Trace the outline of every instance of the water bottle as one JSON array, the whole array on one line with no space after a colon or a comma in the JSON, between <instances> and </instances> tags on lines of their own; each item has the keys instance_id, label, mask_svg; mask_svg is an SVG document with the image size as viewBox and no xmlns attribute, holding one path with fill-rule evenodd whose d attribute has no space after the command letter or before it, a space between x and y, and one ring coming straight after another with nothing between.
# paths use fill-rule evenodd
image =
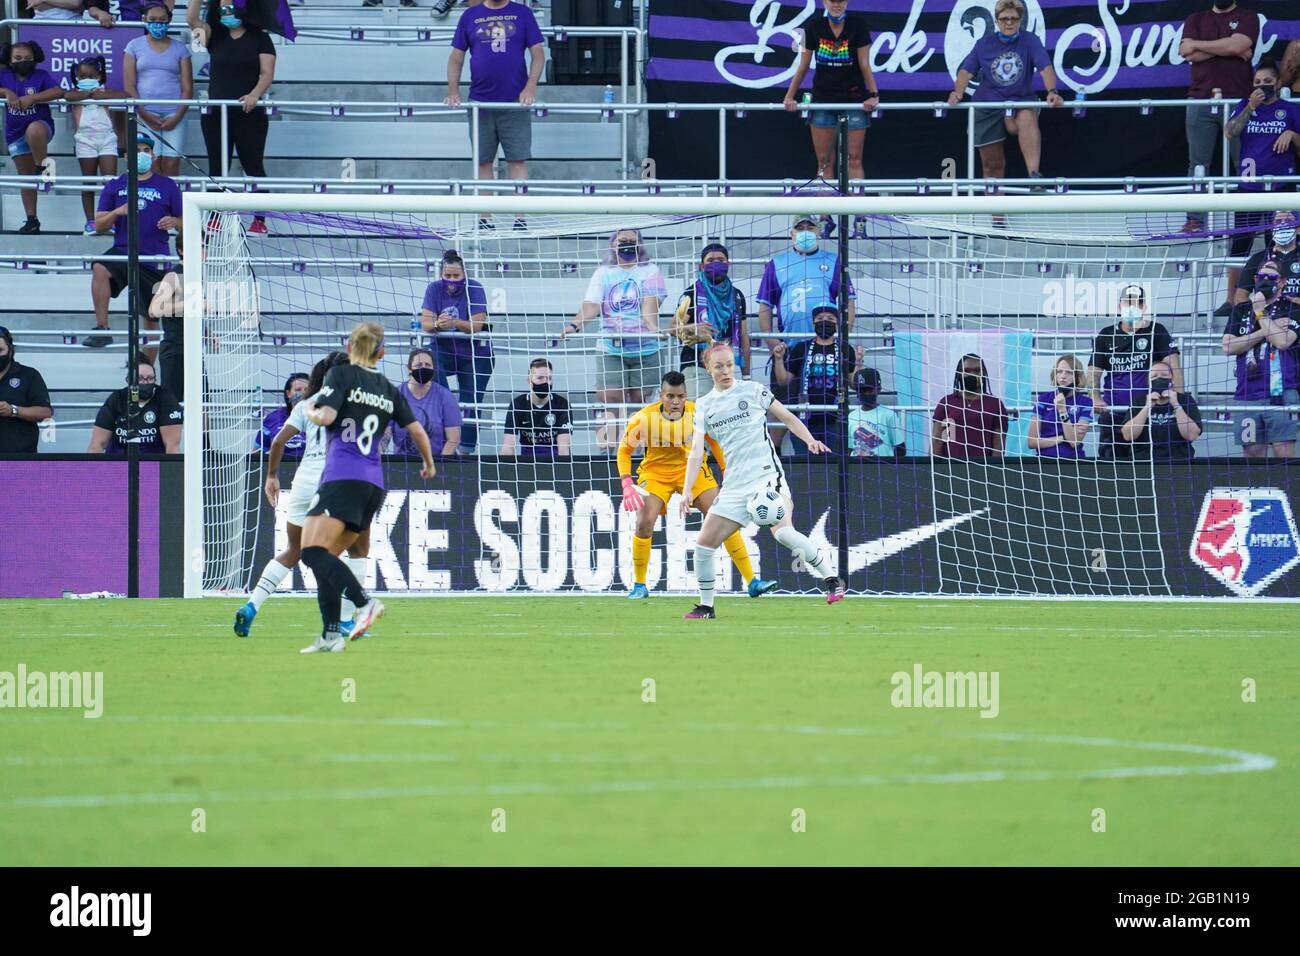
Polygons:
<instances>
[{"instance_id":1,"label":"water bottle","mask_svg":"<svg viewBox=\"0 0 1300 956\"><path fill-rule=\"evenodd\" d=\"M603 94L603 104L606 106L612 106L616 100L615 88L611 85L606 85ZM612 111L607 111L602 114L602 119L605 123L611 121L613 115Z\"/></svg>"},{"instance_id":2,"label":"water bottle","mask_svg":"<svg viewBox=\"0 0 1300 956\"><path fill-rule=\"evenodd\" d=\"M887 316L882 319L883 346L888 348L894 346L893 332L894 334L894 325L892 317Z\"/></svg>"},{"instance_id":3,"label":"water bottle","mask_svg":"<svg viewBox=\"0 0 1300 956\"><path fill-rule=\"evenodd\" d=\"M1086 114L1086 93L1080 89L1076 94L1074 102L1073 115L1076 118L1083 118Z\"/></svg>"},{"instance_id":4,"label":"water bottle","mask_svg":"<svg viewBox=\"0 0 1300 956\"><path fill-rule=\"evenodd\" d=\"M411 340L412 348L421 344L420 339L422 332L421 315L414 315L410 321L409 327L411 335Z\"/></svg>"}]
</instances>

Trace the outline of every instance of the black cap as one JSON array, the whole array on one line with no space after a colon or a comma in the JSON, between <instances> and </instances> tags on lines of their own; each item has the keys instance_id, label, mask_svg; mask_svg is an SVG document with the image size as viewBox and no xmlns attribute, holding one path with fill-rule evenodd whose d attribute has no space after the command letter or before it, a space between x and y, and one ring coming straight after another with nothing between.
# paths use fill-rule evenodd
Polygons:
<instances>
[{"instance_id":1,"label":"black cap","mask_svg":"<svg viewBox=\"0 0 1300 956\"><path fill-rule=\"evenodd\" d=\"M882 388L882 382L880 372L873 368L867 367L859 370L855 373L854 380L854 390L861 390L866 389L879 393Z\"/></svg>"},{"instance_id":2,"label":"black cap","mask_svg":"<svg viewBox=\"0 0 1300 956\"><path fill-rule=\"evenodd\" d=\"M824 303L814 307L811 311L811 315L815 320L818 315L828 313L838 319L839 314L838 309L834 304Z\"/></svg>"}]
</instances>

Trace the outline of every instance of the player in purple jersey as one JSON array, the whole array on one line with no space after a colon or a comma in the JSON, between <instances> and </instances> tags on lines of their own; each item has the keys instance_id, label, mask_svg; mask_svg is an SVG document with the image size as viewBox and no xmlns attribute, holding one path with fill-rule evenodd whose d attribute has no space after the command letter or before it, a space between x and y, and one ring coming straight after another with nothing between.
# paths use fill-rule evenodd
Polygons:
<instances>
[{"instance_id":1,"label":"player in purple jersey","mask_svg":"<svg viewBox=\"0 0 1300 956\"><path fill-rule=\"evenodd\" d=\"M348 342L349 365L331 368L318 395L306 410L307 419L327 429L326 461L319 487L303 527L301 560L315 573L323 625L322 635L301 653L344 651L347 642L340 632L341 603L344 596L358 607L349 638L359 640L384 612L382 603L366 596L351 569L336 555L367 529L385 497L379 438L392 420L405 429L417 447L424 462L419 475L427 480L436 474L429 438L404 397L375 367L384 355L384 328L377 323L364 322L354 328Z\"/></svg>"}]
</instances>

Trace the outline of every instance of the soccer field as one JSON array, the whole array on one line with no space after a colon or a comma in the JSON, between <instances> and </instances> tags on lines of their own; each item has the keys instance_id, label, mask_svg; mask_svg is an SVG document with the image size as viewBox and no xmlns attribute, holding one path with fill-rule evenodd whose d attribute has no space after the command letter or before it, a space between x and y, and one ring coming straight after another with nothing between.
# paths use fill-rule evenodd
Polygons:
<instances>
[{"instance_id":1,"label":"soccer field","mask_svg":"<svg viewBox=\"0 0 1300 956\"><path fill-rule=\"evenodd\" d=\"M718 621L681 621L692 599L661 597L642 602L588 598L394 599L375 633L339 654L298 655L320 627L314 600L272 599L245 641L230 632L236 601L5 601L11 634L0 646L0 672L103 671L103 716L87 720L79 710L0 708L0 864L278 864L1121 864L1300 864L1294 826L1300 747L1300 610L1291 605L850 599L832 608L815 599L720 599ZM895 706L917 670L983 674L984 700L965 707Z\"/></svg>"}]
</instances>

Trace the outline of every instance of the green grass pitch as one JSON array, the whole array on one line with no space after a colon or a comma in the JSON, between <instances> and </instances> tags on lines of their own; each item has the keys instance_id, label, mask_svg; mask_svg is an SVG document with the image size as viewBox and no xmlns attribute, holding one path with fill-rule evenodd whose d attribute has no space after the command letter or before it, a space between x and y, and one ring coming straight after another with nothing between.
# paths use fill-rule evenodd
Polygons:
<instances>
[{"instance_id":1,"label":"green grass pitch","mask_svg":"<svg viewBox=\"0 0 1300 956\"><path fill-rule=\"evenodd\" d=\"M1300 612L1294 605L850 599L831 608L816 599L719 598L716 622L681 621L690 599L661 597L635 603L615 598L394 599L374 635L335 655L299 656L318 628L315 601L277 597L264 606L249 640L234 638L229 626L238 601L8 601L0 672L103 671L104 714L95 720L71 710L0 709L0 864L302 864L1119 864L1300 864L1293 819L1300 782ZM970 708L894 707L894 673L922 670L998 674L998 716Z\"/></svg>"}]
</instances>

